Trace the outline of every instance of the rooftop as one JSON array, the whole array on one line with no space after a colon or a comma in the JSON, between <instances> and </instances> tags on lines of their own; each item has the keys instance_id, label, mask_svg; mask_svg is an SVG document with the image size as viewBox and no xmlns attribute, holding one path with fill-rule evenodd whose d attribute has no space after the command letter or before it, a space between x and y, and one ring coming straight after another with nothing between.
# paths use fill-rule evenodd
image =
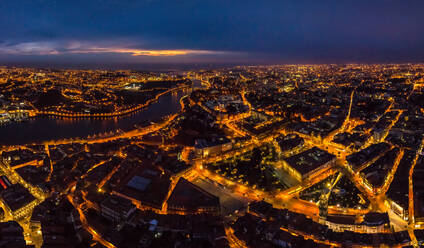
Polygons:
<instances>
[{"instance_id":1,"label":"rooftop","mask_svg":"<svg viewBox=\"0 0 424 248\"><path fill-rule=\"evenodd\" d=\"M336 158L335 156L327 152L316 147L313 148L285 159L288 164L299 172L300 174L305 175Z\"/></svg>"},{"instance_id":2,"label":"rooftop","mask_svg":"<svg viewBox=\"0 0 424 248\"><path fill-rule=\"evenodd\" d=\"M127 184L127 186L141 191L145 191L148 186L150 185L151 181L150 179L135 175Z\"/></svg>"},{"instance_id":3,"label":"rooftop","mask_svg":"<svg viewBox=\"0 0 424 248\"><path fill-rule=\"evenodd\" d=\"M190 211L194 211L194 212L200 208L207 207L219 207L220 205L219 198L207 192L199 187L195 185L183 178L180 178L168 200L168 208L177 207L186 209Z\"/></svg>"}]
</instances>

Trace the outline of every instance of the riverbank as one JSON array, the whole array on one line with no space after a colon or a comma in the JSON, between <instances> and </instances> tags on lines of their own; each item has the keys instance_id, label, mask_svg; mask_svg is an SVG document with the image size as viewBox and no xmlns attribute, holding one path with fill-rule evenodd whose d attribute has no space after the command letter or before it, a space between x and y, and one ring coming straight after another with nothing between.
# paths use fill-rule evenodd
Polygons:
<instances>
[{"instance_id":1,"label":"riverbank","mask_svg":"<svg viewBox=\"0 0 424 248\"><path fill-rule=\"evenodd\" d=\"M187 88L191 87L192 86L188 86L184 86L176 87L165 91L156 95L154 98L150 99L143 104L141 104L135 107L121 111L109 113L69 113L65 112L45 111L36 111L30 112L30 116L32 117L43 116L53 116L71 118L86 118L109 117L117 117L130 114L144 108L157 101L163 95Z\"/></svg>"},{"instance_id":2,"label":"riverbank","mask_svg":"<svg viewBox=\"0 0 424 248\"><path fill-rule=\"evenodd\" d=\"M75 139L106 133L115 132L119 130L126 132L136 129L137 125L149 123L155 120L162 120L181 111L180 99L192 92L192 87L185 87L165 93L159 96L147 106L136 111L121 116L105 117L94 117L88 118L80 117L72 118L57 116L40 116L33 118L26 122L12 123L0 126L0 144L5 145L19 145L31 143L41 143L54 140Z\"/></svg>"}]
</instances>

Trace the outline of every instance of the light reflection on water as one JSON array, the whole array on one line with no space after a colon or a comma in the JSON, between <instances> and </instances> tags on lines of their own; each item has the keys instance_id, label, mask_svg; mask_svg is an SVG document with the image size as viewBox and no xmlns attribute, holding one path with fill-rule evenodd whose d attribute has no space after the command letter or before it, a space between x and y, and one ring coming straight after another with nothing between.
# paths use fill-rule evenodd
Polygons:
<instances>
[{"instance_id":1,"label":"light reflection on water","mask_svg":"<svg viewBox=\"0 0 424 248\"><path fill-rule=\"evenodd\" d=\"M6 124L0 126L0 144L4 144L8 145L15 144L21 144L51 140L56 140L65 138L82 137L86 137L94 134L108 132L119 129L124 130L134 129L134 125L145 122L157 120L163 117L180 111L179 99L185 95L190 93L192 89L185 89L180 91L167 94L159 98L159 100L146 108L138 111L127 116L103 119L69 118L45 117L41 117L30 120L26 122Z\"/></svg>"}]
</instances>

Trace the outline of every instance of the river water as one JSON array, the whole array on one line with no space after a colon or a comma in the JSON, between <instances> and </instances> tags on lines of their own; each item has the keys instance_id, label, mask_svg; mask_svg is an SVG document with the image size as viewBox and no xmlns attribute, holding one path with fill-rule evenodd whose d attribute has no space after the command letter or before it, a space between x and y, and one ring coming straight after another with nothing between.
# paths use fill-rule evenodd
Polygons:
<instances>
[{"instance_id":1,"label":"river water","mask_svg":"<svg viewBox=\"0 0 424 248\"><path fill-rule=\"evenodd\" d=\"M68 138L79 137L86 137L90 135L112 131L119 129L126 131L133 129L135 125L147 122L161 119L161 118L178 112L181 108L179 101L181 97L191 93L192 88L187 88L182 90L174 92L161 96L158 101L151 104L145 108L129 115L116 118L100 119L80 119L49 117L37 117L26 122L12 123L4 125L0 125L0 144L5 145L23 144ZM195 86L199 85L196 82Z\"/></svg>"}]
</instances>

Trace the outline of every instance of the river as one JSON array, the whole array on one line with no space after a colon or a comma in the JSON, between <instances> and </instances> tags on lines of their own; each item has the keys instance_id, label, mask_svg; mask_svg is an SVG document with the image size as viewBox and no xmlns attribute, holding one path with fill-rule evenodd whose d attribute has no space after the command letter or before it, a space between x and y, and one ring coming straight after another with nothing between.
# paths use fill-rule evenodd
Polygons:
<instances>
[{"instance_id":1,"label":"river","mask_svg":"<svg viewBox=\"0 0 424 248\"><path fill-rule=\"evenodd\" d=\"M38 143L44 141L78 137L86 137L90 135L112 131L119 129L125 131L134 129L134 125L148 121L152 121L160 119L165 116L177 113L181 108L179 101L181 97L191 93L192 88L187 88L182 90L177 91L161 96L158 101L151 104L147 107L129 115L115 118L101 119L91 119L83 118L79 119L50 117L37 117L26 122L12 123L0 126L0 144L5 145L12 145L34 143ZM199 86L196 82L194 86Z\"/></svg>"}]
</instances>

